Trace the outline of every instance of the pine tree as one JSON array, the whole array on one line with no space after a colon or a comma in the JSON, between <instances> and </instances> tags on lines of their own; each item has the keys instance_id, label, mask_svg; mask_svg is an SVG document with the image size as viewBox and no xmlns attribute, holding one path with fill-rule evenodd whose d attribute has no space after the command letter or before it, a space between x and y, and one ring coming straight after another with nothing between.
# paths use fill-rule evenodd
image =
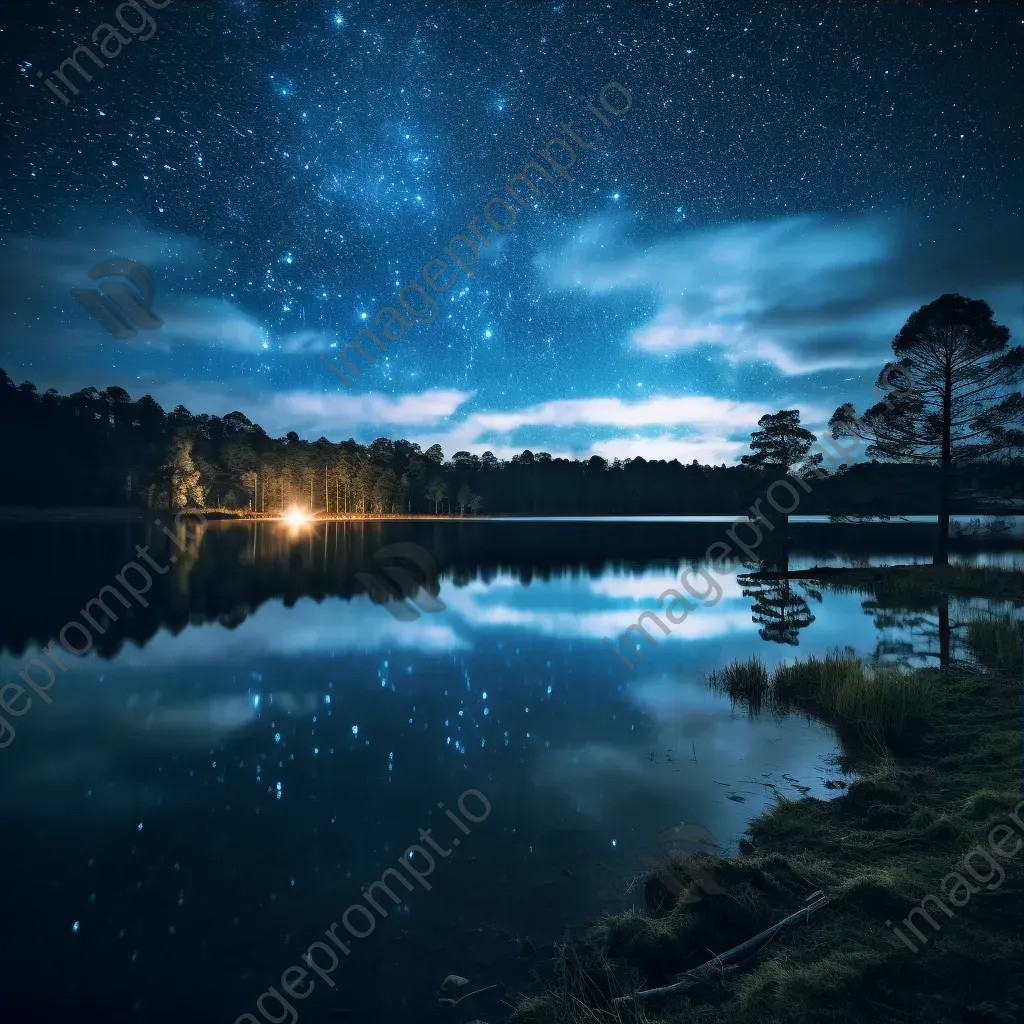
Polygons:
<instances>
[{"instance_id":1,"label":"pine tree","mask_svg":"<svg viewBox=\"0 0 1024 1024\"><path fill-rule=\"evenodd\" d=\"M954 467L980 463L1019 447L1024 439L1024 397L1018 389L1024 376L1024 347L1009 348L1010 329L995 322L992 309L983 301L948 293L914 312L891 343L896 359L884 367L875 386L890 394L859 418L850 403L835 411L829 426L835 436L855 436L870 442L865 455L879 460L940 466L939 561L946 561Z\"/></svg>"},{"instance_id":2,"label":"pine tree","mask_svg":"<svg viewBox=\"0 0 1024 1024\"><path fill-rule=\"evenodd\" d=\"M820 452L808 457L808 452L816 440L811 432L800 426L800 415L798 410L781 410L777 413L763 415L758 422L759 430L753 432L751 438L751 454L742 456L741 461L743 465L758 469L777 470L782 473L799 463L807 467L820 465L822 458Z\"/></svg>"}]
</instances>

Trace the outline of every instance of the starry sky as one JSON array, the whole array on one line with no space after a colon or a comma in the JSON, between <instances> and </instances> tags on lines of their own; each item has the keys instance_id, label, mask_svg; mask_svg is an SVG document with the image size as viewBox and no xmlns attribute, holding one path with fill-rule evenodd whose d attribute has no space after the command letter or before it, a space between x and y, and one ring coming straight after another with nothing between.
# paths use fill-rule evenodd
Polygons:
<instances>
[{"instance_id":1,"label":"starry sky","mask_svg":"<svg viewBox=\"0 0 1024 1024\"><path fill-rule=\"evenodd\" d=\"M179 0L149 12L155 32L128 9L124 45L107 41L108 56L66 106L40 80L115 16L117 3L40 3L0 7L3 60L0 363L13 378L64 391L113 385L219 416L238 408L272 433L369 441L381 435L506 457L527 447L560 455L734 462L762 413L795 406L816 432L843 400L864 407L893 335L915 308L949 290L987 300L1018 341L1023 328L1021 243L1024 8L1012 3L903 3L689 0ZM555 176L480 256L437 300L437 317L417 322L347 389L319 357L343 346L473 219L554 138L568 138L562 121L594 146L577 149L570 182ZM114 339L70 296L97 262L116 257L138 260L152 271L162 328ZM633 103L620 118L605 112L598 95L611 80L627 87Z\"/></svg>"}]
</instances>

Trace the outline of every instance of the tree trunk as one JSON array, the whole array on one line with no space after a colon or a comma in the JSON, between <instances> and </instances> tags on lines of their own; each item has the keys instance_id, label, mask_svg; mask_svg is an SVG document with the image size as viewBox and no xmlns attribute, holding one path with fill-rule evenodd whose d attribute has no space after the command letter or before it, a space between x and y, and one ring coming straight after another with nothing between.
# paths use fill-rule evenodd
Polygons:
<instances>
[{"instance_id":1,"label":"tree trunk","mask_svg":"<svg viewBox=\"0 0 1024 1024\"><path fill-rule=\"evenodd\" d=\"M950 632L949 609L949 594L944 592L939 601L938 611L939 627L940 663L941 668L948 668L950 661Z\"/></svg>"},{"instance_id":2,"label":"tree trunk","mask_svg":"<svg viewBox=\"0 0 1024 1024\"><path fill-rule=\"evenodd\" d=\"M943 431L941 456L940 505L938 541L936 564L948 565L948 548L951 495L951 456L952 350L946 355L942 413L943 421Z\"/></svg>"},{"instance_id":3,"label":"tree trunk","mask_svg":"<svg viewBox=\"0 0 1024 1024\"><path fill-rule=\"evenodd\" d=\"M942 491L940 498L940 512L938 522L938 540L935 564L942 565L948 565L949 516L949 490L948 479L945 466L943 470L941 485Z\"/></svg>"}]
</instances>

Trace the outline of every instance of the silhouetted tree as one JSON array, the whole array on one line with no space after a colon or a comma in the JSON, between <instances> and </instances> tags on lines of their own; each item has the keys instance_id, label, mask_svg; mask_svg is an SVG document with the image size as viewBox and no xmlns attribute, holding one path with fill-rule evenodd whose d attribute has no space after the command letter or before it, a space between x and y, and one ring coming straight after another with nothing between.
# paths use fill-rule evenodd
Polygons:
<instances>
[{"instance_id":1,"label":"silhouetted tree","mask_svg":"<svg viewBox=\"0 0 1024 1024\"><path fill-rule=\"evenodd\" d=\"M751 453L741 457L741 465L764 470L776 470L783 473L799 463L807 467L820 465L824 457L819 453L808 457L811 446L816 442L815 436L800 425L800 415L798 410L781 410L777 413L763 415L758 422L759 429L751 433Z\"/></svg>"},{"instance_id":2,"label":"silhouetted tree","mask_svg":"<svg viewBox=\"0 0 1024 1024\"><path fill-rule=\"evenodd\" d=\"M995 322L988 303L948 293L914 312L891 343L896 360L885 365L875 385L890 394L858 419L851 403L835 411L829 425L836 436L855 436L870 442L866 455L888 461L939 466L939 560L946 561L954 468L982 462L1021 444L1024 433L1024 397L1018 389L1024 375L1024 347L1009 348L1010 329Z\"/></svg>"}]
</instances>

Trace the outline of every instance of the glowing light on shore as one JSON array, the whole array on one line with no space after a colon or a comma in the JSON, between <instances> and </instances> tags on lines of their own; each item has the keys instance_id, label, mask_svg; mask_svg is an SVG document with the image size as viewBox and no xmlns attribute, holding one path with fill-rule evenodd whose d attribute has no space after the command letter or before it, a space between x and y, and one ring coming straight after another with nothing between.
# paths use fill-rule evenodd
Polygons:
<instances>
[{"instance_id":1,"label":"glowing light on shore","mask_svg":"<svg viewBox=\"0 0 1024 1024\"><path fill-rule=\"evenodd\" d=\"M297 508L293 508L286 513L283 519L292 526L299 526L309 521L309 515Z\"/></svg>"}]
</instances>

